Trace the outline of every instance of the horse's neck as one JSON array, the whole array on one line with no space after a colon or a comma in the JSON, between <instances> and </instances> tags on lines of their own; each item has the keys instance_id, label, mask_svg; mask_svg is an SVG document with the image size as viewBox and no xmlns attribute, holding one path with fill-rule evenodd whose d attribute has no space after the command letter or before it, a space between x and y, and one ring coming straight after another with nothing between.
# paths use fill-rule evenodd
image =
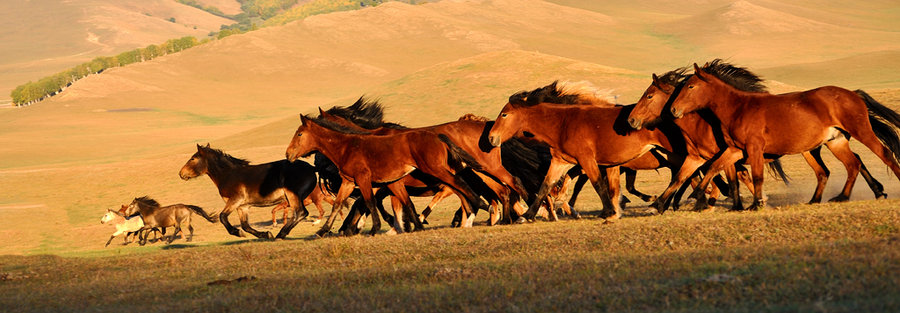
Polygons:
<instances>
[{"instance_id":1,"label":"horse's neck","mask_svg":"<svg viewBox=\"0 0 900 313\"><path fill-rule=\"evenodd\" d=\"M217 187L221 186L224 183L231 177L235 170L244 167L239 165L229 166L224 164L209 162L207 162L207 174L213 182Z\"/></svg>"},{"instance_id":2,"label":"horse's neck","mask_svg":"<svg viewBox=\"0 0 900 313\"><path fill-rule=\"evenodd\" d=\"M714 98L709 100L708 108L715 116L723 126L730 124L735 120L737 112L743 111L745 106L747 106L753 96L750 93L741 91L723 82L718 82L714 94Z\"/></svg>"},{"instance_id":3,"label":"horse's neck","mask_svg":"<svg viewBox=\"0 0 900 313\"><path fill-rule=\"evenodd\" d=\"M346 134L336 131L328 130L330 129L321 128L314 135L316 139L316 150L340 167L344 165L348 150L347 151L349 141L354 140L354 135Z\"/></svg>"},{"instance_id":4,"label":"horse's neck","mask_svg":"<svg viewBox=\"0 0 900 313\"><path fill-rule=\"evenodd\" d=\"M575 110L577 107L539 105L534 107L533 118L528 119L527 124L523 125L523 130L527 131L533 135L536 140L552 147L560 147L562 130L566 128L565 124L568 118L572 117L573 113L578 114L582 113Z\"/></svg>"}]
</instances>

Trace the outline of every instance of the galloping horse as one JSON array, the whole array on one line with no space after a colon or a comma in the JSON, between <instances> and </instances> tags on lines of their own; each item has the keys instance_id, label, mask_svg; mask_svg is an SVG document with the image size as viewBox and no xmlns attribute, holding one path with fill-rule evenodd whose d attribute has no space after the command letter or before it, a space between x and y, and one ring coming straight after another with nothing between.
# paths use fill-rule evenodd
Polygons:
<instances>
[{"instance_id":1,"label":"galloping horse","mask_svg":"<svg viewBox=\"0 0 900 313\"><path fill-rule=\"evenodd\" d=\"M450 142L447 138L426 130L409 131L393 135L373 135L351 130L325 119L313 119L301 115L301 123L286 150L286 157L291 160L317 152L322 154L337 165L343 180L337 194L333 211L340 209L351 192L358 186L364 200L371 213L373 223L371 232L372 236L380 230L380 220L377 207L374 202L373 183L386 183L391 192L400 200L406 214L415 217L413 205L404 186L399 180L417 169L423 173L434 177L464 196L463 207L467 220L463 227L470 227L474 212L471 207L483 208L487 205L478 198L467 184L454 174L468 165L474 168L479 166L470 156ZM321 236L330 231L335 216L333 212L317 234ZM394 228L398 233L404 231L399 224L404 212L395 210ZM418 218L413 218L416 229L421 229L422 225Z\"/></svg>"},{"instance_id":2,"label":"galloping horse","mask_svg":"<svg viewBox=\"0 0 900 313\"><path fill-rule=\"evenodd\" d=\"M230 235L241 236L240 231L229 223L228 217L233 211L238 210L242 229L258 238L273 239L271 232L261 232L252 228L248 221L249 207L269 207L286 201L293 209L293 214L290 220L286 221L275 238L283 238L304 218L309 214L302 201L317 187L317 178L314 167L305 162L290 162L282 160L251 166L248 161L233 157L219 150L197 144L197 150L181 169L179 175L182 179L186 180L207 174L219 190L219 194L225 202L225 206L218 217Z\"/></svg>"},{"instance_id":3,"label":"galloping horse","mask_svg":"<svg viewBox=\"0 0 900 313\"><path fill-rule=\"evenodd\" d=\"M743 68L715 60L700 67L694 63L694 75L687 79L682 89L672 102L670 111L675 118L706 108L710 110L720 122L720 126L728 146L710 166L710 171L716 171L743 158L750 165L754 189L754 200L750 208L757 209L765 205L762 195L763 174L762 167L766 155L782 155L802 153L826 145L845 166L848 172L848 177L842 192L834 201L847 201L861 167L859 159L850 149L847 137L855 138L872 151L900 178L900 165L897 160L900 150L900 142L896 130L900 125L900 116L872 99L839 87L827 86L805 91L776 95L765 92L748 92L735 87L740 80L761 81L756 75ZM708 176L701 181L701 187L709 183Z\"/></svg>"},{"instance_id":4,"label":"galloping horse","mask_svg":"<svg viewBox=\"0 0 900 313\"><path fill-rule=\"evenodd\" d=\"M719 121L707 109L685 115L679 119L673 119L669 112L669 106L687 79L691 75L686 74L687 68L680 68L666 73L661 76L652 75L653 81L643 94L629 117L629 122L634 128L639 129L645 126L652 127L659 123L675 123L685 135L689 153L696 153L705 160L713 160L718 153L727 147L719 127L714 128L711 124L719 125ZM830 172L825 165L820 156L820 146L808 152L803 152L803 156L817 174L818 182L815 193L809 203L816 203L821 201L821 196ZM860 163L862 165L861 172L877 198L885 197L882 185L870 175L864 164ZM741 90L757 92L764 92L766 88L756 81L743 79L735 82ZM735 200L733 209L742 209L739 193L732 188L731 195ZM777 158L767 164L777 173L781 173L779 162ZM666 198L674 191L673 185L662 194L661 198ZM747 186L753 193L752 182L744 180ZM694 171L688 166L684 166L681 171ZM679 176L687 174L679 172ZM697 203L702 207L705 203ZM726 172L732 169L726 167ZM747 177L741 174L741 178Z\"/></svg>"},{"instance_id":5,"label":"galloping horse","mask_svg":"<svg viewBox=\"0 0 900 313\"><path fill-rule=\"evenodd\" d=\"M539 98L529 96L527 91L512 96L500 113L488 135L491 144L497 146L512 137L528 137L551 146L552 157L551 164L537 197L541 199L546 195L552 185L573 166L580 165L603 202L605 208L611 208L615 212L606 215L609 220L621 217L621 209L618 202L619 194L619 170L618 166L639 158L652 150L656 151L669 162L673 164L681 164L677 153L673 153L672 140L680 140L658 129L652 130L633 130L622 123L630 110L628 107L616 107L611 104L602 106L596 105L587 105L579 101L569 101L565 104L542 103ZM526 218L532 218L540 202L533 202L526 214ZM605 167L607 178L602 180L599 166ZM541 88L530 93L542 93Z\"/></svg>"},{"instance_id":6,"label":"galloping horse","mask_svg":"<svg viewBox=\"0 0 900 313\"><path fill-rule=\"evenodd\" d=\"M147 196L135 198L128 206L124 213L125 216L133 216L139 214L144 225L138 232L140 236L141 232L140 245L146 244L151 229L156 228L174 227L174 231L167 242L170 244L181 231L182 224L186 222L188 226L189 234L186 241L191 242L193 235L193 227L191 224L191 214L195 213L212 223L216 222L215 217L209 215L201 208L193 205L177 204L162 206L155 200Z\"/></svg>"},{"instance_id":7,"label":"galloping horse","mask_svg":"<svg viewBox=\"0 0 900 313\"><path fill-rule=\"evenodd\" d=\"M490 197L499 199L504 208L505 216L509 217L509 210L518 205L518 195L528 195L519 177L515 177L504 167L500 149L495 149L482 140L483 134L489 122L485 119L474 118L470 113L455 121L417 129L427 130L447 136L452 142L474 158L482 168L483 175L476 173L493 193ZM320 113L320 117L337 123L345 127L378 135L395 134L415 130L391 123L386 123L381 120L383 109L379 103L361 98L356 103L346 108L336 107ZM499 216L492 210L491 224L496 223ZM509 148L525 149L521 145ZM525 210L516 210L516 214L521 214ZM423 211L423 215L427 217L428 211ZM510 193L511 188L517 193Z\"/></svg>"}]
</instances>

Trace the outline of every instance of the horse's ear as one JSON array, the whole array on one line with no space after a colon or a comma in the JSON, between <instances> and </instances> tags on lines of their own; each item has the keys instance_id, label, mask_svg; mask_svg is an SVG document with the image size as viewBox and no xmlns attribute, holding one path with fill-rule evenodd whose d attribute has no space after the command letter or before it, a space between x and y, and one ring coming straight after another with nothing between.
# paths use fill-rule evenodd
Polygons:
<instances>
[{"instance_id":1,"label":"horse's ear","mask_svg":"<svg viewBox=\"0 0 900 313\"><path fill-rule=\"evenodd\" d=\"M322 109L321 107L318 107L318 109L320 116L322 116L326 114Z\"/></svg>"},{"instance_id":2,"label":"horse's ear","mask_svg":"<svg viewBox=\"0 0 900 313\"><path fill-rule=\"evenodd\" d=\"M655 85L657 88L662 89L661 84L659 80L659 77L654 73L652 73L652 77L653 85Z\"/></svg>"},{"instance_id":3,"label":"horse's ear","mask_svg":"<svg viewBox=\"0 0 900 313\"><path fill-rule=\"evenodd\" d=\"M198 144L196 144L197 150L200 151L202 150L202 146Z\"/></svg>"},{"instance_id":4,"label":"horse's ear","mask_svg":"<svg viewBox=\"0 0 900 313\"><path fill-rule=\"evenodd\" d=\"M305 126L307 123L308 118L305 115L301 114L300 113L301 126Z\"/></svg>"},{"instance_id":5,"label":"horse's ear","mask_svg":"<svg viewBox=\"0 0 900 313\"><path fill-rule=\"evenodd\" d=\"M205 147L206 148L210 148L210 143L207 143Z\"/></svg>"},{"instance_id":6,"label":"horse's ear","mask_svg":"<svg viewBox=\"0 0 900 313\"><path fill-rule=\"evenodd\" d=\"M699 79L702 81L706 82L707 81L706 77L703 77L706 75L700 67L695 63L693 64L694 68L694 75Z\"/></svg>"}]
</instances>

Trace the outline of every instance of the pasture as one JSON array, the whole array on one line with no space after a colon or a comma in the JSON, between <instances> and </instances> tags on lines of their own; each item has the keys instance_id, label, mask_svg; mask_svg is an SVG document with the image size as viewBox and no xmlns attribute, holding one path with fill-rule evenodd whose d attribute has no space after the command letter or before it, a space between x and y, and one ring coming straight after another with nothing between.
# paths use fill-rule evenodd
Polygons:
<instances>
[{"instance_id":1,"label":"pasture","mask_svg":"<svg viewBox=\"0 0 900 313\"><path fill-rule=\"evenodd\" d=\"M218 214L227 206L208 174L187 180L182 168L204 144L254 164L281 163L301 121L297 114L317 115L318 109L349 105L363 94L386 105L385 120L416 128L453 121L468 112L495 120L510 95L558 80L591 82L598 98L621 104L638 102L654 74L720 57L762 75L773 94L833 84L850 89L862 88L891 110L900 110L900 78L896 70L900 13L890 1L813 1L789 4L762 0L693 1L690 6L663 1L509 0L440 1L419 5L391 2L357 11L319 15L285 25L236 35L186 51L88 76L51 99L29 106L0 111L0 311L307 311L311 312L404 311L531 312L535 311L680 312L898 312L900 303L900 183L883 162L854 139L849 144L885 188L887 199L876 200L862 179L858 179L849 202L806 205L816 187L816 176L799 154L781 157L790 185L765 174L767 205L758 211L729 212L732 200L719 200L710 211L692 212L690 203L661 215L632 195L619 220L604 221L598 194L587 184L576 205L583 218L489 226L487 213L479 212L473 228L449 227L460 201L453 195L436 207L423 231L390 236L385 225L376 236L315 236L322 226L316 207L281 240L232 236L222 225L193 214L194 240L124 244L121 235L104 247L116 227L98 223L104 213L146 195L165 205L180 203ZM21 53L46 61L10 60L15 66L0 78L0 88L105 50L82 35L85 29L129 30L66 11L66 7L108 2L92 0L56 8L57 23L39 33L57 33L71 41L54 41L52 47L71 46L74 50ZM669 183L669 169L638 171L636 186L643 193L659 196ZM250 209L245 221L262 236L278 234L283 222L273 226L271 207ZM826 200L840 193L847 171L829 151L823 160L832 173L822 197ZM188 27L166 21L166 15L144 13L140 24ZM152 29L133 37L154 42L179 36ZM166 2L159 10L199 14L203 11ZM17 47L41 50L15 38L39 36L22 30L11 37ZM205 26L178 30L201 34L218 27L214 18ZM232 0L198 1L234 9ZM242 229L240 212L223 218ZM420 213L431 198L415 198L413 202ZM742 186L744 206L751 203L751 193ZM74 19L84 26L62 33ZM278 196L255 200L274 204ZM125 6L144 10L133 0Z\"/></svg>"}]
</instances>

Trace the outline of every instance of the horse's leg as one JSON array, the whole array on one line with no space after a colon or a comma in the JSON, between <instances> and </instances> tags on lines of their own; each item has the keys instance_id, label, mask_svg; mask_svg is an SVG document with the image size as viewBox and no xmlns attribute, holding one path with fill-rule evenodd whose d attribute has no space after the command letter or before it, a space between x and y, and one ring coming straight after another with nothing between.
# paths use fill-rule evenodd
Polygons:
<instances>
[{"instance_id":1,"label":"horse's leg","mask_svg":"<svg viewBox=\"0 0 900 313\"><path fill-rule=\"evenodd\" d=\"M740 186L738 182L738 174L736 166L734 164L725 167L725 173L728 179L729 183L729 194L732 199L733 204L731 210L736 211L740 211L744 210L744 208L740 194ZM753 192L751 189L751 193Z\"/></svg>"},{"instance_id":2,"label":"horse's leg","mask_svg":"<svg viewBox=\"0 0 900 313\"><path fill-rule=\"evenodd\" d=\"M395 219L394 218L394 223L390 223L391 229L388 233L393 232L397 234L400 234L404 232L411 232L412 225L411 224L410 217L406 214L405 209L402 204L398 197L391 195L391 204ZM397 231L398 228L403 230ZM402 226L401 224L402 219Z\"/></svg>"},{"instance_id":3,"label":"horse's leg","mask_svg":"<svg viewBox=\"0 0 900 313\"><path fill-rule=\"evenodd\" d=\"M723 170L726 166L731 165L742 158L744 153L741 149L734 147L728 147L720 153L718 157L714 159L699 185L691 195L697 198L694 208L695 211L702 211L706 209L708 205L705 195L705 191L712 179L718 172Z\"/></svg>"},{"instance_id":4,"label":"horse's leg","mask_svg":"<svg viewBox=\"0 0 900 313\"><path fill-rule=\"evenodd\" d=\"M816 174L817 184L813 195L807 204L812 204L821 202L822 196L828 179L830 175L830 172L821 157L821 146L812 150L802 153L802 155L806 161Z\"/></svg>"},{"instance_id":5,"label":"horse's leg","mask_svg":"<svg viewBox=\"0 0 900 313\"><path fill-rule=\"evenodd\" d=\"M746 147L747 157L747 162L751 168L750 170L754 188L753 193L753 202L748 209L753 210L758 210L765 207L766 200L763 197L763 189L764 175L765 171L764 166L765 162L763 152L763 144L750 141Z\"/></svg>"},{"instance_id":6,"label":"horse's leg","mask_svg":"<svg viewBox=\"0 0 900 313\"><path fill-rule=\"evenodd\" d=\"M851 125L843 125L847 128L845 130L849 133L851 137L856 139L868 148L886 164L892 171L899 180L900 178L900 165L894 157L894 152L890 150L889 146L884 145L875 134L871 127L865 128L855 124Z\"/></svg>"},{"instance_id":7,"label":"horse's leg","mask_svg":"<svg viewBox=\"0 0 900 313\"><path fill-rule=\"evenodd\" d=\"M888 194L884 193L884 189L883 185L872 176L861 159L858 154L854 153L855 157L860 160L860 173L863 177L867 183L874 194L876 199L886 199Z\"/></svg>"},{"instance_id":8,"label":"horse's leg","mask_svg":"<svg viewBox=\"0 0 900 313\"><path fill-rule=\"evenodd\" d=\"M267 231L263 232L258 231L251 227L249 223L249 205L242 205L237 211L240 219L241 227L244 231L253 235L258 238L265 239L272 239L274 238L271 233ZM286 227L289 224L285 224Z\"/></svg>"},{"instance_id":9,"label":"horse's leg","mask_svg":"<svg viewBox=\"0 0 900 313\"><path fill-rule=\"evenodd\" d=\"M379 210L374 200L373 189L369 177L365 176L366 177L356 177L355 179L367 207L369 208L372 219L372 225L370 235L374 236L381 229L381 219L379 215ZM401 219L399 217L395 217L395 222Z\"/></svg>"},{"instance_id":10,"label":"horse's leg","mask_svg":"<svg viewBox=\"0 0 900 313\"><path fill-rule=\"evenodd\" d=\"M441 189L433 196L431 201L426 208L422 213L419 218L422 224L428 224L427 220L426 220L432 211L434 207L440 203L444 199L449 196L453 194L453 190L445 185L441 185Z\"/></svg>"},{"instance_id":11,"label":"horse's leg","mask_svg":"<svg viewBox=\"0 0 900 313\"><path fill-rule=\"evenodd\" d=\"M602 177L601 171L595 160L586 158L579 159L579 165L581 165L584 173L588 178L601 200L603 208L601 211L601 217L617 215L616 206L610 193L611 189L607 177ZM612 215L608 215L610 210L613 211Z\"/></svg>"},{"instance_id":12,"label":"horse's leg","mask_svg":"<svg viewBox=\"0 0 900 313\"><path fill-rule=\"evenodd\" d=\"M633 169L625 167L620 167L620 172L625 175L626 186L626 190L631 194L639 197L642 201L646 202L650 202L655 201L657 197L649 195L642 193L635 188L636 177L637 171Z\"/></svg>"},{"instance_id":13,"label":"horse's leg","mask_svg":"<svg viewBox=\"0 0 900 313\"><path fill-rule=\"evenodd\" d=\"M228 233L234 236L243 237L239 229L235 227L229 222L228 217L236 208L238 205L238 201L229 201L227 202L225 207L219 215L219 219L222 224L225 228ZM163 235L164 233L164 227L163 229Z\"/></svg>"},{"instance_id":14,"label":"horse's leg","mask_svg":"<svg viewBox=\"0 0 900 313\"><path fill-rule=\"evenodd\" d=\"M650 206L651 207L656 209L659 214L662 214L667 208L675 192L689 179L704 162L704 160L698 156L694 155L687 155L675 175L675 180L670 182L669 186L662 193Z\"/></svg>"},{"instance_id":15,"label":"horse's leg","mask_svg":"<svg viewBox=\"0 0 900 313\"><path fill-rule=\"evenodd\" d=\"M541 201L547 196L551 187L570 169L576 165L568 162L567 162L558 157L554 156L551 161L548 171L535 198L535 201L531 203L527 212L516 223L521 223L526 220L533 220L537 212L541 205Z\"/></svg>"},{"instance_id":16,"label":"horse's leg","mask_svg":"<svg viewBox=\"0 0 900 313\"><path fill-rule=\"evenodd\" d=\"M283 226L275 237L279 239L284 239L299 222L306 218L309 214L308 210L305 207L305 203L295 191L289 190L284 190L284 194L286 201L282 203L286 206L284 215L287 216L288 207L292 208L292 215L289 219L285 217L283 221Z\"/></svg>"},{"instance_id":17,"label":"horse's leg","mask_svg":"<svg viewBox=\"0 0 900 313\"><path fill-rule=\"evenodd\" d=\"M588 180L587 175L580 174L575 181L571 195L568 202L568 207L570 208L571 212L570 216L576 219L580 219L580 214L575 209L575 205L577 198L584 186Z\"/></svg>"},{"instance_id":18,"label":"horse's leg","mask_svg":"<svg viewBox=\"0 0 900 313\"><path fill-rule=\"evenodd\" d=\"M345 218L341 227L339 230L339 233L345 235L355 235L359 233L359 223L360 219L365 217L368 212L362 201L358 203L354 202Z\"/></svg>"},{"instance_id":19,"label":"horse's leg","mask_svg":"<svg viewBox=\"0 0 900 313\"><path fill-rule=\"evenodd\" d=\"M861 163L857 155L850 150L849 141L843 136L839 136L833 140L826 142L826 145L836 158L843 163L847 171L847 179L841 193L837 196L829 200L831 202L841 202L848 201L854 185L859 173Z\"/></svg>"},{"instance_id":20,"label":"horse's leg","mask_svg":"<svg viewBox=\"0 0 900 313\"><path fill-rule=\"evenodd\" d=\"M326 233L330 232L332 225L337 214L341 209L345 204L346 199L347 199L354 189L355 185L351 180L344 179L339 189L332 207L332 211L320 230L316 232L316 235L320 237L324 236Z\"/></svg>"}]
</instances>

